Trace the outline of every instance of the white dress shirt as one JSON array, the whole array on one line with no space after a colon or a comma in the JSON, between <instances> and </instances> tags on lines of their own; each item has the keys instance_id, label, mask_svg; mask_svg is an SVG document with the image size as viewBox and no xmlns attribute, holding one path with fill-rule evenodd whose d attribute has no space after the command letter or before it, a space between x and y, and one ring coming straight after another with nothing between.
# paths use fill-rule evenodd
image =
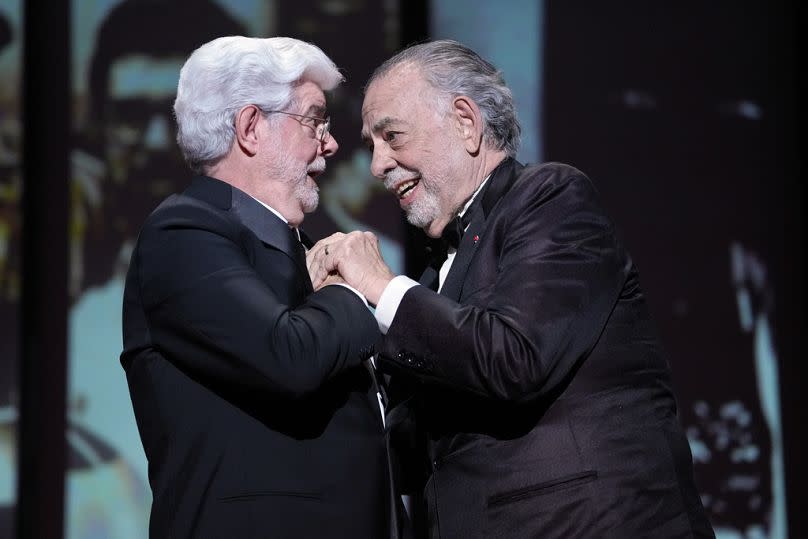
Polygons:
<instances>
[{"instance_id":1,"label":"white dress shirt","mask_svg":"<svg viewBox=\"0 0 808 539\"><path fill-rule=\"evenodd\" d=\"M387 333L405 293L411 288L420 283L406 276L396 276L385 288L376 307L375 316L382 335ZM453 263L457 250L450 246L447 250L447 257L439 271L439 281L438 292L440 291ZM458 214L461 218L489 179L490 173L478 187Z\"/></svg>"}]
</instances>

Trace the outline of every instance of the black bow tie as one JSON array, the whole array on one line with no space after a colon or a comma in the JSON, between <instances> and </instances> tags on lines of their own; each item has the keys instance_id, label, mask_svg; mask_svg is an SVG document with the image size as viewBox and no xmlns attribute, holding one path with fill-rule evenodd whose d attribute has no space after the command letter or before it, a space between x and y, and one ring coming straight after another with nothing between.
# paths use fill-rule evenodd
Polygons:
<instances>
[{"instance_id":1,"label":"black bow tie","mask_svg":"<svg viewBox=\"0 0 808 539\"><path fill-rule=\"evenodd\" d=\"M445 245L458 249L459 245L464 233L471 221L476 209L481 203L482 193L478 193L466 209L462 216L458 215L447 224L441 235L441 239Z\"/></svg>"},{"instance_id":2,"label":"black bow tie","mask_svg":"<svg viewBox=\"0 0 808 539\"><path fill-rule=\"evenodd\" d=\"M458 215L447 224L442 233L441 236L442 241L448 246L458 249L460 242L467 227L471 219L471 212L466 211L462 217Z\"/></svg>"}]
</instances>

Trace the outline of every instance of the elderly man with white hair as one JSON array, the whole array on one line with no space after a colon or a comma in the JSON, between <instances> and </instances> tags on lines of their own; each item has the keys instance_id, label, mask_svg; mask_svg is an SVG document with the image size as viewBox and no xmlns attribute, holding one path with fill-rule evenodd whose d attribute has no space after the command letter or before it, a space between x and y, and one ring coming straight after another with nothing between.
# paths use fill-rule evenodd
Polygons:
<instances>
[{"instance_id":1,"label":"elderly man with white hair","mask_svg":"<svg viewBox=\"0 0 808 539\"><path fill-rule=\"evenodd\" d=\"M306 213L317 208L318 192L315 180L339 146L330 131L324 92L335 88L343 78L331 60L316 46L289 38L222 37L199 47L181 69L175 105L179 145L195 176L185 192L170 196L147 218L133 252L124 295L122 364L125 370L140 433L149 462L149 478L154 497L150 526L151 537L383 537L395 530L383 429L373 374L363 363L380 331L362 296L345 286L327 286L314 293L305 262L305 238L298 229Z\"/></svg>"}]
</instances>

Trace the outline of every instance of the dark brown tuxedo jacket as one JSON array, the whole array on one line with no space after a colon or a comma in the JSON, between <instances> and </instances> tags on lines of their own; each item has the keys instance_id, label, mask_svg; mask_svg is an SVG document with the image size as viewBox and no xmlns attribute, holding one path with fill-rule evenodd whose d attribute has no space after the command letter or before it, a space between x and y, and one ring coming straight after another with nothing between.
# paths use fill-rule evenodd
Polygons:
<instances>
[{"instance_id":1,"label":"dark brown tuxedo jacket","mask_svg":"<svg viewBox=\"0 0 808 539\"><path fill-rule=\"evenodd\" d=\"M527 168L508 158L495 171L483 191L441 292L437 294L437 266L426 269L420 285L407 291L380 348L380 364L391 373L392 382L407 380L416 426L429 454L423 492L430 537L454 538L531 537L552 538L706 537L713 536L694 485L689 445L678 422L669 373L632 262L600 206L592 182L578 170L555 162Z\"/></svg>"}]
</instances>

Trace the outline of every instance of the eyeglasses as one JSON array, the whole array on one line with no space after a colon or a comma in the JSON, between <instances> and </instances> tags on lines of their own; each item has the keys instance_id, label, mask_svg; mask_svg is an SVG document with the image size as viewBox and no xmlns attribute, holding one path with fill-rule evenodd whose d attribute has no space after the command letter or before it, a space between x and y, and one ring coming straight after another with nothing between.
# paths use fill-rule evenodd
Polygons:
<instances>
[{"instance_id":1,"label":"eyeglasses","mask_svg":"<svg viewBox=\"0 0 808 539\"><path fill-rule=\"evenodd\" d=\"M301 123L305 125L309 125L314 130L316 139L322 144L325 142L330 130L330 117L323 118L303 115L279 110L265 110L261 109L265 114L276 113L284 114L290 116L301 118L305 120L310 120L310 125L303 121Z\"/></svg>"}]
</instances>

